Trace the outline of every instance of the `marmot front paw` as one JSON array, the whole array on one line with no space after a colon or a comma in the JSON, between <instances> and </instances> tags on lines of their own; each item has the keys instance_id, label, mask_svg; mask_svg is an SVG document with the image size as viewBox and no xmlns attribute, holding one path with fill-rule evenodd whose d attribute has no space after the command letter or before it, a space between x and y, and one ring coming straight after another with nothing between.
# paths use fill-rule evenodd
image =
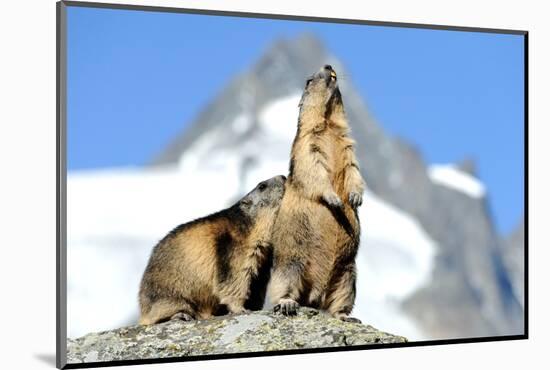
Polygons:
<instances>
[{"instance_id":1,"label":"marmot front paw","mask_svg":"<svg viewBox=\"0 0 550 370\"><path fill-rule=\"evenodd\" d=\"M322 198L326 204L330 207L335 208L342 208L343 206L342 200L340 199L336 193L330 193L322 195Z\"/></svg>"},{"instance_id":2,"label":"marmot front paw","mask_svg":"<svg viewBox=\"0 0 550 370\"><path fill-rule=\"evenodd\" d=\"M227 301L223 300L226 305L228 310L230 314L234 314L236 315L241 314L245 314L250 313L250 310L246 309L243 305L242 303L233 301L225 302Z\"/></svg>"},{"instance_id":3,"label":"marmot front paw","mask_svg":"<svg viewBox=\"0 0 550 370\"><path fill-rule=\"evenodd\" d=\"M340 317L340 321L341 320L345 322L356 323L361 323L361 320L350 316L342 316L344 317Z\"/></svg>"},{"instance_id":4,"label":"marmot front paw","mask_svg":"<svg viewBox=\"0 0 550 370\"><path fill-rule=\"evenodd\" d=\"M339 313L334 314L334 317L342 321L353 323L361 323L361 320L358 319L350 316L346 313L341 312Z\"/></svg>"},{"instance_id":5,"label":"marmot front paw","mask_svg":"<svg viewBox=\"0 0 550 370\"><path fill-rule=\"evenodd\" d=\"M362 203L363 199L362 194L357 192L350 192L349 197L349 202L352 207L355 208L359 207Z\"/></svg>"},{"instance_id":6,"label":"marmot front paw","mask_svg":"<svg viewBox=\"0 0 550 370\"><path fill-rule=\"evenodd\" d=\"M174 320L189 321L193 321L194 319L192 315L183 312L179 312L171 316L170 320Z\"/></svg>"},{"instance_id":7,"label":"marmot front paw","mask_svg":"<svg viewBox=\"0 0 550 370\"><path fill-rule=\"evenodd\" d=\"M239 308L231 310L231 313L236 315L239 314L247 314L251 312L251 311L242 307L243 308Z\"/></svg>"},{"instance_id":8,"label":"marmot front paw","mask_svg":"<svg viewBox=\"0 0 550 370\"><path fill-rule=\"evenodd\" d=\"M279 312L286 316L292 316L297 314L297 311L299 307L299 304L295 301L291 299L281 299L278 304L274 306L273 311L275 312Z\"/></svg>"}]
</instances>

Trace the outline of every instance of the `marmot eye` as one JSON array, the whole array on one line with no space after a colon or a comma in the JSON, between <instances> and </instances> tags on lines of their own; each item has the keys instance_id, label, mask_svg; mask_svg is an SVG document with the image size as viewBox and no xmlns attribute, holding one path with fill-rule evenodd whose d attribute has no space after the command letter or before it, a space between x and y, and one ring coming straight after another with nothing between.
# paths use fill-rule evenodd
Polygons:
<instances>
[{"instance_id":1,"label":"marmot eye","mask_svg":"<svg viewBox=\"0 0 550 370\"><path fill-rule=\"evenodd\" d=\"M266 189L267 187L268 186L264 183L261 183L258 188L261 192L262 191Z\"/></svg>"}]
</instances>

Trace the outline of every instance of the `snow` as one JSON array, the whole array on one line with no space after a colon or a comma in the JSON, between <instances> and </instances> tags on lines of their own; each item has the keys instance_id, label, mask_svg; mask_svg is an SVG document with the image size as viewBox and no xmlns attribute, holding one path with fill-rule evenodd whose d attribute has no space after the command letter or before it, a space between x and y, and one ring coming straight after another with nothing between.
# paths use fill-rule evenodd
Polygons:
<instances>
[{"instance_id":1,"label":"snow","mask_svg":"<svg viewBox=\"0 0 550 370\"><path fill-rule=\"evenodd\" d=\"M424 284L429 281L435 249L435 243L419 224L416 220L402 211L385 202L372 193L366 192L364 196L364 205L360 209L359 216L362 223L362 248L358 258L365 263L367 287L370 296L377 299L403 300Z\"/></svg>"},{"instance_id":2,"label":"snow","mask_svg":"<svg viewBox=\"0 0 550 370\"><path fill-rule=\"evenodd\" d=\"M223 170L217 178L212 171L188 176L173 168L159 170L127 169L77 173L68 175L67 214L68 332L71 337L83 335L90 331L107 330L135 321L137 314L137 298L139 281L152 248L158 240L177 225L216 211L228 205L232 194L236 193L238 185L229 178L225 182L225 193L219 192L219 180L228 174Z\"/></svg>"},{"instance_id":3,"label":"snow","mask_svg":"<svg viewBox=\"0 0 550 370\"><path fill-rule=\"evenodd\" d=\"M137 296L140 279L153 246L169 231L178 225L227 207L263 180L279 174L287 174L290 149L296 130L299 94L295 93L269 104L258 113L258 127L251 138L235 147L221 145L224 141L224 132L219 128L211 130L194 143L176 165L159 168L118 168L69 172L67 184L68 239L67 252L68 278L68 336L75 337L94 331L106 330L136 322L138 314ZM429 280L433 264L435 245L415 219L380 199L374 194L367 192L360 213L362 228L361 244L357 260L358 270L357 297L354 315L367 323L386 331L406 336L412 340L424 338L422 332L400 307L400 303ZM230 125L231 129L244 130L243 115ZM245 162L249 164L246 171L242 170Z\"/></svg>"},{"instance_id":4,"label":"snow","mask_svg":"<svg viewBox=\"0 0 550 370\"><path fill-rule=\"evenodd\" d=\"M482 198L485 194L485 188L483 184L471 175L462 171L453 165L433 165L429 167L428 172L429 176L434 183L456 190L474 198Z\"/></svg>"},{"instance_id":5,"label":"snow","mask_svg":"<svg viewBox=\"0 0 550 370\"><path fill-rule=\"evenodd\" d=\"M243 114L233 121L232 126L231 126L234 132L238 134L242 134L249 130L252 125L252 121L250 116L248 115Z\"/></svg>"},{"instance_id":6,"label":"snow","mask_svg":"<svg viewBox=\"0 0 550 370\"><path fill-rule=\"evenodd\" d=\"M360 250L357 258L358 276L355 315L372 325L386 331L400 334L412 339L424 339L422 332L401 310L399 304L427 282L431 276L436 245L415 219L367 191L364 195L364 203L359 212L362 229Z\"/></svg>"},{"instance_id":7,"label":"snow","mask_svg":"<svg viewBox=\"0 0 550 370\"><path fill-rule=\"evenodd\" d=\"M281 139L287 144L289 150L297 130L298 114L298 106L301 96L301 92L296 92L286 97L278 100L268 105L260 114L260 121L262 122L262 126L268 133ZM284 153L288 156L289 152Z\"/></svg>"}]
</instances>

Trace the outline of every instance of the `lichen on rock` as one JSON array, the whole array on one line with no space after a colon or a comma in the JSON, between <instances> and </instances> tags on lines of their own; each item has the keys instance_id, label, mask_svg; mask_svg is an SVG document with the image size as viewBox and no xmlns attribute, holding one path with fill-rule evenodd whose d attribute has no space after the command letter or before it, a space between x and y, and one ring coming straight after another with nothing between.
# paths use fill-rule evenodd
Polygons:
<instances>
[{"instance_id":1,"label":"lichen on rock","mask_svg":"<svg viewBox=\"0 0 550 370\"><path fill-rule=\"evenodd\" d=\"M315 309L301 308L297 316L287 317L267 311L258 311L240 315L216 317L212 319L187 322L175 320L148 326L133 326L97 333L92 333L76 339L68 339L67 354L67 363L74 363L163 358L254 352L289 350L312 348L323 348L386 343L398 343L407 342L406 338L382 332L369 325L341 321Z\"/></svg>"}]
</instances>

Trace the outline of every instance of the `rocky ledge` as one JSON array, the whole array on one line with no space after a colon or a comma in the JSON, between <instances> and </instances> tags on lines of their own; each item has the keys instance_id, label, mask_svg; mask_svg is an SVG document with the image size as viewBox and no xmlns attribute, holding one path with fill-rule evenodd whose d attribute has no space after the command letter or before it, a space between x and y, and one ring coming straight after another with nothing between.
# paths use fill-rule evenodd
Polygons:
<instances>
[{"instance_id":1,"label":"rocky ledge","mask_svg":"<svg viewBox=\"0 0 550 370\"><path fill-rule=\"evenodd\" d=\"M161 358L252 352L291 350L311 348L322 348L406 342L406 338L382 332L369 325L340 321L316 310L305 308L301 308L296 316L290 318L267 311L258 311L246 314L231 316L220 316L213 319L187 322L175 320L151 326L133 326L97 333L92 333L76 339L68 339L67 354L67 363L74 363Z\"/></svg>"}]
</instances>

